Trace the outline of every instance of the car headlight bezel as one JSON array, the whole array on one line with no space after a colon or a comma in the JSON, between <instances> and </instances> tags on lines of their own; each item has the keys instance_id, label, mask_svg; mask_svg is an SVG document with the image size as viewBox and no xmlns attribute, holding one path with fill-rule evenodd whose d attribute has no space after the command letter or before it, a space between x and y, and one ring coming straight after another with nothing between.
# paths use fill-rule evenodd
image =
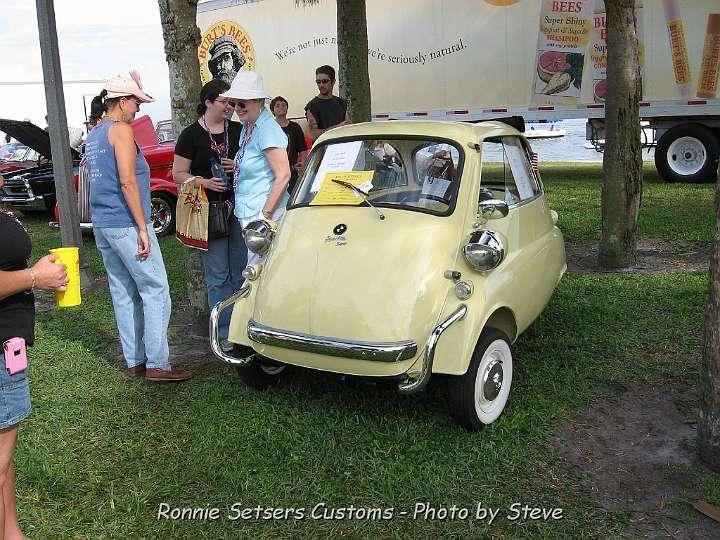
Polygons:
<instances>
[{"instance_id":1,"label":"car headlight bezel","mask_svg":"<svg viewBox=\"0 0 720 540\"><path fill-rule=\"evenodd\" d=\"M248 250L258 255L265 255L269 249L274 237L275 232L270 223L264 220L255 220L248 224L243 231L243 237Z\"/></svg>"}]
</instances>

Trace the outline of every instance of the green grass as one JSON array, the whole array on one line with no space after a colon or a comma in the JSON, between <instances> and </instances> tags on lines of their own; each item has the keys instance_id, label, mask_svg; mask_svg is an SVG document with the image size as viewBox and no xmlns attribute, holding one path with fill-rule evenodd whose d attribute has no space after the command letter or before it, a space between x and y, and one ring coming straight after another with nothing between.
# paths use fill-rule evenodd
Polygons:
<instances>
[{"instance_id":1,"label":"green grass","mask_svg":"<svg viewBox=\"0 0 720 540\"><path fill-rule=\"evenodd\" d=\"M499 421L476 435L458 429L446 414L444 386L435 380L426 393L405 398L384 387L348 385L324 374L298 371L264 394L245 388L228 368L214 362L201 375L182 385L153 385L124 376L118 363L116 330L107 291L86 295L80 309L42 311L38 317L38 341L32 352L32 414L23 424L16 456L20 514L25 533L34 538L358 538L603 538L619 536L630 515L625 512L606 512L587 496L582 477L565 466L549 443L550 437L571 415L607 393L611 385L639 381L685 385L695 384L701 356L702 314L707 285L706 272L649 276L565 276L544 314L516 343L517 368L509 407ZM691 242L712 240L712 186L677 186L650 181L646 185L641 234ZM577 242L592 242L598 235L599 166L546 166L542 175L553 207L559 211L565 236ZM307 515L318 502L330 507L392 507L412 513L415 504L425 502L437 507L455 505L471 509L469 519L451 521L396 516L387 520L230 520L231 505L304 508ZM183 304L185 278L182 249L173 237L161 241L176 307ZM562 521L510 521L502 517L513 502L564 509ZM156 520L160 503L178 507L220 507L220 520ZM37 215L24 218L34 242L34 259L59 244L59 238ZM720 505L720 478L692 470L707 500ZM492 525L473 518L477 504L504 509ZM88 237L85 251L94 273L102 275L102 264Z\"/></svg>"}]
</instances>

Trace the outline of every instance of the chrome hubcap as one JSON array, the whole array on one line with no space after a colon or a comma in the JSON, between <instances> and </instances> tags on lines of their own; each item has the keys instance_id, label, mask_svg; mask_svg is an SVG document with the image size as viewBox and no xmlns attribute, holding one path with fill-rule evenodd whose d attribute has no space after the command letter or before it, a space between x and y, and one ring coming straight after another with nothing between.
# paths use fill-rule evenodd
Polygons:
<instances>
[{"instance_id":1,"label":"chrome hubcap","mask_svg":"<svg viewBox=\"0 0 720 540\"><path fill-rule=\"evenodd\" d=\"M151 217L154 231L157 235L167 230L172 220L172 210L169 205L164 199L156 198L152 198L151 203Z\"/></svg>"},{"instance_id":2,"label":"chrome hubcap","mask_svg":"<svg viewBox=\"0 0 720 540\"><path fill-rule=\"evenodd\" d=\"M483 383L482 387L483 391L483 398L488 401L491 401L497 398L502 388L503 380L503 372L502 361L497 360L493 360L487 367L483 376Z\"/></svg>"}]
</instances>

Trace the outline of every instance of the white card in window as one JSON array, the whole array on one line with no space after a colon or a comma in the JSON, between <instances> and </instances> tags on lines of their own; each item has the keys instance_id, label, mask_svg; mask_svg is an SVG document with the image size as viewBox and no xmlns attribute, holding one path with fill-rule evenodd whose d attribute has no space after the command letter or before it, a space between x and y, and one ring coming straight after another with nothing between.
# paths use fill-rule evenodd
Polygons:
<instances>
[{"instance_id":1,"label":"white card in window","mask_svg":"<svg viewBox=\"0 0 720 540\"><path fill-rule=\"evenodd\" d=\"M446 199L446 194L450 186L451 182L448 180L425 176L421 193L421 196L437 198L438 199Z\"/></svg>"},{"instance_id":2,"label":"white card in window","mask_svg":"<svg viewBox=\"0 0 720 540\"><path fill-rule=\"evenodd\" d=\"M526 200L534 197L535 193L529 174L527 158L524 152L520 147L513 144L506 144L506 153L519 195L521 200Z\"/></svg>"},{"instance_id":3,"label":"white card in window","mask_svg":"<svg viewBox=\"0 0 720 540\"><path fill-rule=\"evenodd\" d=\"M344 143L336 143L327 146L321 163L316 172L314 180L311 188L311 192L318 192L328 172L336 172L353 171L355 163L364 141L353 141Z\"/></svg>"}]
</instances>

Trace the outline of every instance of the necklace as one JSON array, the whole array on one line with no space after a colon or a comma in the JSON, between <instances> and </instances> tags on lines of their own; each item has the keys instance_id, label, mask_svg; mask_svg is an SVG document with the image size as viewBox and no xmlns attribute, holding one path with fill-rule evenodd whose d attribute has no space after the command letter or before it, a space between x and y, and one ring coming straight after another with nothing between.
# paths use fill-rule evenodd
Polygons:
<instances>
[{"instance_id":1,"label":"necklace","mask_svg":"<svg viewBox=\"0 0 720 540\"><path fill-rule=\"evenodd\" d=\"M0 214L6 215L6 216L19 225L27 232L27 230L22 223L12 211L1 206L0 207Z\"/></svg>"},{"instance_id":2,"label":"necklace","mask_svg":"<svg viewBox=\"0 0 720 540\"><path fill-rule=\"evenodd\" d=\"M233 187L235 188L237 184L239 178L246 147L251 137L253 132L254 124L248 127L246 123L244 136L237 152L234 159L234 168Z\"/></svg>"},{"instance_id":3,"label":"necklace","mask_svg":"<svg viewBox=\"0 0 720 540\"><path fill-rule=\"evenodd\" d=\"M202 124L204 128L208 133L210 149L214 152L221 158L227 158L229 150L228 135L228 121L224 120L223 142L219 143L215 141L205 119L205 114L202 117Z\"/></svg>"}]
</instances>

